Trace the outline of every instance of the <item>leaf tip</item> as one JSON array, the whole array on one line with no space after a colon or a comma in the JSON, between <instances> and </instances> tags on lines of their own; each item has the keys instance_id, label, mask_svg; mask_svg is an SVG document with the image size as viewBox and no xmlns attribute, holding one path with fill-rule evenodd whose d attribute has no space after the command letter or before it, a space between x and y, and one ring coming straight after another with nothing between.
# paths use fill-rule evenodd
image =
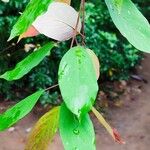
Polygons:
<instances>
[{"instance_id":1,"label":"leaf tip","mask_svg":"<svg viewBox=\"0 0 150 150\"><path fill-rule=\"evenodd\" d=\"M12 29L9 37L7 41L8 42L12 40L14 38L20 34L16 33L14 33L16 32Z\"/></svg>"},{"instance_id":2,"label":"leaf tip","mask_svg":"<svg viewBox=\"0 0 150 150\"><path fill-rule=\"evenodd\" d=\"M124 140L122 139L118 131L116 130L118 129L113 128L113 135L116 142L120 144L126 144Z\"/></svg>"},{"instance_id":3,"label":"leaf tip","mask_svg":"<svg viewBox=\"0 0 150 150\"><path fill-rule=\"evenodd\" d=\"M10 36L7 41L7 42L11 41L14 37L10 35Z\"/></svg>"},{"instance_id":4,"label":"leaf tip","mask_svg":"<svg viewBox=\"0 0 150 150\"><path fill-rule=\"evenodd\" d=\"M0 79L3 79L4 78L4 74L2 74L1 76L0 74Z\"/></svg>"},{"instance_id":5,"label":"leaf tip","mask_svg":"<svg viewBox=\"0 0 150 150\"><path fill-rule=\"evenodd\" d=\"M17 42L18 44L21 40L21 39L25 38L21 35L20 35Z\"/></svg>"}]
</instances>

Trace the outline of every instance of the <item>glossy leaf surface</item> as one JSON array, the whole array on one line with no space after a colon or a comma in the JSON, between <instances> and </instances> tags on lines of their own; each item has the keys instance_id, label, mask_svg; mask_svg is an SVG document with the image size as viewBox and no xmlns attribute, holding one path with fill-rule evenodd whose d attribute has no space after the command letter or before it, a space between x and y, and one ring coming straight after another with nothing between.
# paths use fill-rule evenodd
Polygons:
<instances>
[{"instance_id":1,"label":"glossy leaf surface","mask_svg":"<svg viewBox=\"0 0 150 150\"><path fill-rule=\"evenodd\" d=\"M70 110L71 111L79 117L80 117L81 113L85 113L89 111L91 108L95 100L97 94L98 88L96 76L94 66L92 60L90 56L84 47L78 46L71 49L65 54L60 63L59 70L59 84L62 96L67 106Z\"/></svg>"},{"instance_id":2,"label":"glossy leaf surface","mask_svg":"<svg viewBox=\"0 0 150 150\"><path fill-rule=\"evenodd\" d=\"M60 111L60 121L59 126L60 130L60 134L64 147L65 150L95 150L95 135L93 127L93 125L88 114L84 114L81 119L80 122L77 118L65 105L66 104L62 104Z\"/></svg>"},{"instance_id":3,"label":"glossy leaf surface","mask_svg":"<svg viewBox=\"0 0 150 150\"><path fill-rule=\"evenodd\" d=\"M39 121L38 121L33 129L30 134L28 140L25 150L47 150L48 146L48 145L53 138L58 128L59 117L59 113L60 107L56 107L54 108L40 118Z\"/></svg>"},{"instance_id":4,"label":"glossy leaf surface","mask_svg":"<svg viewBox=\"0 0 150 150\"><path fill-rule=\"evenodd\" d=\"M41 48L40 48L32 53L23 60L17 64L15 68L13 70L9 71L8 71L2 75L0 77L1 78L5 79L9 81L20 79L22 77L26 74L32 69L40 63L48 53L49 52L50 52L52 48L53 48L55 44L52 42L50 43L49 43L45 45Z\"/></svg>"},{"instance_id":5,"label":"glossy leaf surface","mask_svg":"<svg viewBox=\"0 0 150 150\"><path fill-rule=\"evenodd\" d=\"M46 11L50 3L51 3L55 0L30 0L30 1L25 10L18 20L16 24L14 25L10 35L9 40L10 40L17 36L22 34L27 31L27 30L31 25L36 18L40 15Z\"/></svg>"},{"instance_id":6,"label":"glossy leaf surface","mask_svg":"<svg viewBox=\"0 0 150 150\"><path fill-rule=\"evenodd\" d=\"M105 1L107 5L111 16L116 26L122 34L123 36L127 38L127 39L133 46L142 51L146 52L150 52L150 25L148 21L146 19L136 7L132 2L131 0L105 0Z\"/></svg>"},{"instance_id":7,"label":"glossy leaf surface","mask_svg":"<svg viewBox=\"0 0 150 150\"><path fill-rule=\"evenodd\" d=\"M7 111L0 115L0 131L2 131L8 128L17 122L29 113L32 109L38 100L40 96L44 93L44 90L39 90L41 91L38 91L33 94L22 100L14 106L7 110Z\"/></svg>"}]
</instances>

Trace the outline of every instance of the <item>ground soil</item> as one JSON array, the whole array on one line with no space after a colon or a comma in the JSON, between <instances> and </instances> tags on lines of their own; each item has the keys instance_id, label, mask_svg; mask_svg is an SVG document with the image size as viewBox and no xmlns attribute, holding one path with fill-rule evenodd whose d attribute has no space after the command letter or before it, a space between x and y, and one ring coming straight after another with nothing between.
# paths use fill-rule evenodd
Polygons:
<instances>
[{"instance_id":1,"label":"ground soil","mask_svg":"<svg viewBox=\"0 0 150 150\"><path fill-rule=\"evenodd\" d=\"M118 129L126 143L125 145L120 145L112 140L112 139L102 126L97 122L96 118L92 117L95 127L96 132L96 136L97 150L150 150L150 62L150 55L148 55L143 62L141 67L140 67L138 72L142 77L148 81L147 83L131 80L126 88L126 92L120 97L121 103L118 107L113 105L109 106L108 108L106 117L112 126ZM15 128L12 128L0 134L0 150L24 150L24 146L28 135L28 131L33 125L40 115L34 111L31 113L16 125ZM58 134L57 134L54 139L52 143L49 147L49 150L63 150L62 144ZM6 104L0 104L0 109L2 110L6 108Z\"/></svg>"}]
</instances>

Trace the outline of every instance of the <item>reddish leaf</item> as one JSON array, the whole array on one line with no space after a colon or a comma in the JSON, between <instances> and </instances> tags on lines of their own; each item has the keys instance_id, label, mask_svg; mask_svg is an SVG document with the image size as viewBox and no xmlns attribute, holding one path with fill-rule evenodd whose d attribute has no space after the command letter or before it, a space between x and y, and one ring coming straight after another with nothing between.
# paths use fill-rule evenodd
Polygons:
<instances>
[{"instance_id":1,"label":"reddish leaf","mask_svg":"<svg viewBox=\"0 0 150 150\"><path fill-rule=\"evenodd\" d=\"M18 38L18 42L23 38L37 36L39 33L35 28L34 26L30 26L26 32L20 35L19 40Z\"/></svg>"}]
</instances>

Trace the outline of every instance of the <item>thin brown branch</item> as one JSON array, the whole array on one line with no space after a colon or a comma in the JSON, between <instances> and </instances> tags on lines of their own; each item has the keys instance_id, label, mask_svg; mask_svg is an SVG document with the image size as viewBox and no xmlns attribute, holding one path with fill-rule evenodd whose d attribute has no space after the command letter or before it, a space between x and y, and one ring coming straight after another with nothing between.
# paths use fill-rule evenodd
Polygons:
<instances>
[{"instance_id":1,"label":"thin brown branch","mask_svg":"<svg viewBox=\"0 0 150 150\"><path fill-rule=\"evenodd\" d=\"M80 8L77 20L76 25L74 31L74 35L72 39L70 48L72 48L77 34L77 30L80 18L80 13L82 13L82 33L78 33L81 35L82 39L82 45L85 45L85 33L84 28L85 24L84 26L85 22L85 0L81 0Z\"/></svg>"},{"instance_id":2,"label":"thin brown branch","mask_svg":"<svg viewBox=\"0 0 150 150\"><path fill-rule=\"evenodd\" d=\"M82 40L82 45L85 45L85 0L82 0L82 35L83 33Z\"/></svg>"},{"instance_id":3,"label":"thin brown branch","mask_svg":"<svg viewBox=\"0 0 150 150\"><path fill-rule=\"evenodd\" d=\"M76 24L74 31L74 33L72 34L74 34L72 39L70 48L72 48L74 43L75 38L77 33L78 23L79 25L80 14L80 10L79 12Z\"/></svg>"},{"instance_id":4,"label":"thin brown branch","mask_svg":"<svg viewBox=\"0 0 150 150\"><path fill-rule=\"evenodd\" d=\"M59 84L58 84L51 86L44 90L47 91L54 88L59 86Z\"/></svg>"},{"instance_id":5,"label":"thin brown branch","mask_svg":"<svg viewBox=\"0 0 150 150\"><path fill-rule=\"evenodd\" d=\"M77 46L79 44L77 38L75 36L75 41Z\"/></svg>"}]
</instances>

